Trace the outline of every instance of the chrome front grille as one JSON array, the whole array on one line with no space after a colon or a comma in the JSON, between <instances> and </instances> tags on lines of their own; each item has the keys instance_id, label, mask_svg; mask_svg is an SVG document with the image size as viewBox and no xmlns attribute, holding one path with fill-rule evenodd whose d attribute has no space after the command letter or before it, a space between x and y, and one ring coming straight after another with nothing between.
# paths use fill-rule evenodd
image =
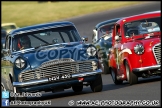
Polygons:
<instances>
[{"instance_id":1,"label":"chrome front grille","mask_svg":"<svg viewBox=\"0 0 162 108\"><path fill-rule=\"evenodd\" d=\"M28 71L20 73L20 75L22 79L21 83L22 82L23 82L36 79L47 78L55 75L64 74L71 74L75 73L88 72L92 72L93 70L92 65L92 61L82 61L78 62L72 61L59 62L55 63L51 63L51 60L50 63L45 63L43 64L38 68L34 70L30 71ZM55 62L54 60L53 62ZM47 65L44 65L45 64Z\"/></svg>"},{"instance_id":2,"label":"chrome front grille","mask_svg":"<svg viewBox=\"0 0 162 108\"><path fill-rule=\"evenodd\" d=\"M153 48L153 51L155 58L157 62L157 64L161 64L161 43L156 44Z\"/></svg>"}]
</instances>

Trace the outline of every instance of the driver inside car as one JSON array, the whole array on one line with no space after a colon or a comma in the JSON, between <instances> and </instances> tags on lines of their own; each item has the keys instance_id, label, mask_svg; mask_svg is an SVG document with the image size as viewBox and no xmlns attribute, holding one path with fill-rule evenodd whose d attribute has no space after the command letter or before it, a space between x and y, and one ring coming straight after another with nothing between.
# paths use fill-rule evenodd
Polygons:
<instances>
[{"instance_id":1,"label":"driver inside car","mask_svg":"<svg viewBox=\"0 0 162 108\"><path fill-rule=\"evenodd\" d=\"M130 37L137 35L139 35L138 30L137 28L131 28L127 30L127 35Z\"/></svg>"},{"instance_id":2,"label":"driver inside car","mask_svg":"<svg viewBox=\"0 0 162 108\"><path fill-rule=\"evenodd\" d=\"M22 36L24 37L20 37L18 40L18 46L19 50L28 49L26 48L31 48L31 44L30 39L28 36Z\"/></svg>"}]
</instances>

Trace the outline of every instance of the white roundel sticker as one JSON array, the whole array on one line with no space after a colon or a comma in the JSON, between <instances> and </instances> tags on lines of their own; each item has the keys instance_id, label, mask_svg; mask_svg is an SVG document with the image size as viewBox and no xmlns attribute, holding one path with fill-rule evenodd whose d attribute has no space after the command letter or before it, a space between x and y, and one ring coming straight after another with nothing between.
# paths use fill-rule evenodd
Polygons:
<instances>
[{"instance_id":1,"label":"white roundel sticker","mask_svg":"<svg viewBox=\"0 0 162 108\"><path fill-rule=\"evenodd\" d=\"M119 53L119 57L122 53L126 52L130 54L132 54L131 50L127 48L123 50Z\"/></svg>"}]
</instances>

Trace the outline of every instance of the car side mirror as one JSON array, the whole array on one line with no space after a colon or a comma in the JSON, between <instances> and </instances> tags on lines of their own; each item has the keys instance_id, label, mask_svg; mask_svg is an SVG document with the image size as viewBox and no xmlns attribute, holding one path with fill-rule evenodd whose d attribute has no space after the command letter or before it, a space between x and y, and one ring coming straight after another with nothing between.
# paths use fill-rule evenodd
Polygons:
<instances>
[{"instance_id":1,"label":"car side mirror","mask_svg":"<svg viewBox=\"0 0 162 108\"><path fill-rule=\"evenodd\" d=\"M115 41L119 41L120 38L117 34L115 37Z\"/></svg>"},{"instance_id":2,"label":"car side mirror","mask_svg":"<svg viewBox=\"0 0 162 108\"><path fill-rule=\"evenodd\" d=\"M83 36L82 38L83 42L88 41L88 37L87 36Z\"/></svg>"},{"instance_id":3,"label":"car side mirror","mask_svg":"<svg viewBox=\"0 0 162 108\"><path fill-rule=\"evenodd\" d=\"M1 54L4 54L2 55L6 54L10 54L10 50L8 49L3 49L1 50Z\"/></svg>"}]
</instances>

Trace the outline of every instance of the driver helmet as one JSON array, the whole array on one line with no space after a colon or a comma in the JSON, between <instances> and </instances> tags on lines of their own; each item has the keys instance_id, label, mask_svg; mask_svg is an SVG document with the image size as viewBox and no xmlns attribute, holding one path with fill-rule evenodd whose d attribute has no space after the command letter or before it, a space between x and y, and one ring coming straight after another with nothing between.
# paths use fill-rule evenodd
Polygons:
<instances>
[{"instance_id":1,"label":"driver helmet","mask_svg":"<svg viewBox=\"0 0 162 108\"><path fill-rule=\"evenodd\" d=\"M139 30L136 28L131 28L127 30L127 35L129 36L138 35L139 34Z\"/></svg>"},{"instance_id":2,"label":"driver helmet","mask_svg":"<svg viewBox=\"0 0 162 108\"><path fill-rule=\"evenodd\" d=\"M20 37L18 41L18 46L21 50L22 47L23 49L30 48L31 42L30 43L30 38L27 36L22 36L24 37Z\"/></svg>"}]
</instances>

